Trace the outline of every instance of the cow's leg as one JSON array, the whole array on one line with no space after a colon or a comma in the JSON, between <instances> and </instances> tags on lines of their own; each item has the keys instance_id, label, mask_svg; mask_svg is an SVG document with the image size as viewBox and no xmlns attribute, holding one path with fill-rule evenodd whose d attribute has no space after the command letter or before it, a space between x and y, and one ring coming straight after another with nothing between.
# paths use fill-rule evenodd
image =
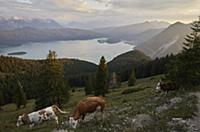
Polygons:
<instances>
[{"instance_id":1,"label":"cow's leg","mask_svg":"<svg viewBox=\"0 0 200 132\"><path fill-rule=\"evenodd\" d=\"M105 104L101 104L101 112L103 113L105 106Z\"/></svg>"},{"instance_id":2,"label":"cow's leg","mask_svg":"<svg viewBox=\"0 0 200 132\"><path fill-rule=\"evenodd\" d=\"M166 94L168 94L169 90L168 91L167 89Z\"/></svg>"},{"instance_id":3,"label":"cow's leg","mask_svg":"<svg viewBox=\"0 0 200 132\"><path fill-rule=\"evenodd\" d=\"M34 123L32 123L28 126L31 128L34 127Z\"/></svg>"},{"instance_id":4,"label":"cow's leg","mask_svg":"<svg viewBox=\"0 0 200 132\"><path fill-rule=\"evenodd\" d=\"M101 107L101 111L103 119L104 119L104 114L105 104L102 104Z\"/></svg>"},{"instance_id":5,"label":"cow's leg","mask_svg":"<svg viewBox=\"0 0 200 132\"><path fill-rule=\"evenodd\" d=\"M59 124L58 117L59 116L55 116L53 117L56 122L56 124Z\"/></svg>"},{"instance_id":6,"label":"cow's leg","mask_svg":"<svg viewBox=\"0 0 200 132\"><path fill-rule=\"evenodd\" d=\"M87 114L83 114L82 116L82 120L84 120L86 115Z\"/></svg>"}]
</instances>

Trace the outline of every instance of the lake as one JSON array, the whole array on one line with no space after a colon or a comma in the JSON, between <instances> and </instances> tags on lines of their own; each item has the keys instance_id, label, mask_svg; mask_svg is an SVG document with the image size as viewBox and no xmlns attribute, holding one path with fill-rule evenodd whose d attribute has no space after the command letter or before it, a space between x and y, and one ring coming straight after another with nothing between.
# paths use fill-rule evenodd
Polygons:
<instances>
[{"instance_id":1,"label":"lake","mask_svg":"<svg viewBox=\"0 0 200 132\"><path fill-rule=\"evenodd\" d=\"M58 58L72 58L84 60L92 62L98 64L99 60L100 60L101 56L105 56L106 60L109 61L111 60L118 55L125 52L132 50L134 46L130 45L125 42L121 42L113 44L106 43L99 43L98 40L100 39L94 39L92 40L84 40L64 41L47 42L43 42L24 44L19 46L1 49L1 55L6 55L9 53L21 52L25 52L28 54L18 55L10 55L13 56L18 57L26 59L44 59L46 58L49 51L49 50L53 50L57 52Z\"/></svg>"}]
</instances>

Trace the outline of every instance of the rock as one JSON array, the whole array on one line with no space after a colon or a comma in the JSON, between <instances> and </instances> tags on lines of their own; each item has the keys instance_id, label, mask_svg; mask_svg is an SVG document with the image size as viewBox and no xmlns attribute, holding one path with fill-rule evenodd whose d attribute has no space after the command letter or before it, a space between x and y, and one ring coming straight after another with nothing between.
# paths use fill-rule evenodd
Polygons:
<instances>
[{"instance_id":1,"label":"rock","mask_svg":"<svg viewBox=\"0 0 200 132\"><path fill-rule=\"evenodd\" d=\"M139 128L145 128L143 127L150 125L148 124L152 123L153 120L151 116L147 114L138 114L138 116L137 114L133 120L132 118L132 122L133 128L135 131Z\"/></svg>"},{"instance_id":2,"label":"rock","mask_svg":"<svg viewBox=\"0 0 200 132\"><path fill-rule=\"evenodd\" d=\"M175 98L170 99L169 103L164 103L163 105L156 108L155 111L156 114L159 114L169 109L174 106L178 103L182 102L182 98L178 97L173 97Z\"/></svg>"},{"instance_id":3,"label":"rock","mask_svg":"<svg viewBox=\"0 0 200 132\"><path fill-rule=\"evenodd\" d=\"M170 100L171 105L173 105L181 102L182 100L183 99L179 97L175 97L171 99Z\"/></svg>"},{"instance_id":4,"label":"rock","mask_svg":"<svg viewBox=\"0 0 200 132\"><path fill-rule=\"evenodd\" d=\"M188 129L188 125L187 122L189 121L182 119L184 118L172 118L170 122L166 123L170 126L171 130L172 131L177 132L178 130L177 131L177 126L181 126L183 129L187 130Z\"/></svg>"},{"instance_id":5,"label":"rock","mask_svg":"<svg viewBox=\"0 0 200 132\"><path fill-rule=\"evenodd\" d=\"M158 114L159 114L168 109L168 105L167 104L163 104L165 105L160 106L155 109L157 115Z\"/></svg>"},{"instance_id":6,"label":"rock","mask_svg":"<svg viewBox=\"0 0 200 132\"><path fill-rule=\"evenodd\" d=\"M55 129L51 132L70 132L68 130L64 129Z\"/></svg>"}]
</instances>

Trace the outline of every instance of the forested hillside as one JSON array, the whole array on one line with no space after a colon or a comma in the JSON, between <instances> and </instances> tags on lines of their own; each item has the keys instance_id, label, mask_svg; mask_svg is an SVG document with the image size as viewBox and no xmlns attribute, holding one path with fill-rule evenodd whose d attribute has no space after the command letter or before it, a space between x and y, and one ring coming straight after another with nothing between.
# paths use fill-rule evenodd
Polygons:
<instances>
[{"instance_id":1,"label":"forested hillside","mask_svg":"<svg viewBox=\"0 0 200 132\"><path fill-rule=\"evenodd\" d=\"M157 75L165 73L167 70L167 64L169 64L170 60L174 59L173 55L171 55L161 58L157 58L153 60L151 59L142 52L137 50L133 50L126 53L124 53L116 57L111 61L108 64L109 69L110 73L115 72L121 77L121 81L127 81L130 75L132 70L135 70L137 79L138 78L142 78L147 77L154 75Z\"/></svg>"},{"instance_id":2,"label":"forested hillside","mask_svg":"<svg viewBox=\"0 0 200 132\"><path fill-rule=\"evenodd\" d=\"M3 93L5 93L4 99L5 97L5 102L3 103L8 103L12 101L13 94L14 90L16 87L16 80L19 80L22 84L26 93L28 98L34 98L36 94L35 93L37 88L39 87L38 84L40 77L39 77L43 68L45 61L43 60L27 60L11 57L0 56L0 82L0 87L3 91ZM96 65L88 62L74 59L60 59L59 62L64 65L64 70L65 80L68 85L73 86L80 86L84 85L84 78L88 76L89 74L94 73L96 69Z\"/></svg>"}]
</instances>

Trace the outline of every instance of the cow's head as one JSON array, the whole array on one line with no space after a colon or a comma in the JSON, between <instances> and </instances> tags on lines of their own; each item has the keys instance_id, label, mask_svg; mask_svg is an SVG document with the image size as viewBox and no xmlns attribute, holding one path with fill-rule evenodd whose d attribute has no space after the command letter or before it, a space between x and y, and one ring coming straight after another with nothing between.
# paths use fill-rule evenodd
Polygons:
<instances>
[{"instance_id":1,"label":"cow's head","mask_svg":"<svg viewBox=\"0 0 200 132\"><path fill-rule=\"evenodd\" d=\"M161 84L160 80L157 84L156 88L156 92L159 92L157 93L161 92Z\"/></svg>"},{"instance_id":2,"label":"cow's head","mask_svg":"<svg viewBox=\"0 0 200 132\"><path fill-rule=\"evenodd\" d=\"M18 127L24 124L23 119L23 114L21 117L21 114L18 118L16 125Z\"/></svg>"},{"instance_id":3,"label":"cow's head","mask_svg":"<svg viewBox=\"0 0 200 132\"><path fill-rule=\"evenodd\" d=\"M79 120L75 120L74 117L69 117L69 123L71 127L75 129L77 127L78 121Z\"/></svg>"},{"instance_id":4,"label":"cow's head","mask_svg":"<svg viewBox=\"0 0 200 132\"><path fill-rule=\"evenodd\" d=\"M25 124L29 122L29 119L27 114L22 114L24 115L20 115L18 118L16 125L18 127Z\"/></svg>"}]
</instances>

